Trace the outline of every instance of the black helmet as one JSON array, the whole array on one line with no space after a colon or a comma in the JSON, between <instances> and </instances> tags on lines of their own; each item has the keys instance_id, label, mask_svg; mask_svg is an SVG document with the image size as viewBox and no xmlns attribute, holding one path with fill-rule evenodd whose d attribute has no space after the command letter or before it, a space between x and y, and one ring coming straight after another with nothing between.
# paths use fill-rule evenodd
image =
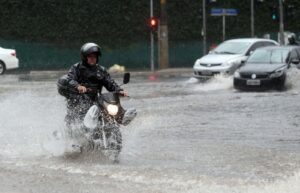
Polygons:
<instances>
[{"instance_id":1,"label":"black helmet","mask_svg":"<svg viewBox=\"0 0 300 193\"><path fill-rule=\"evenodd\" d=\"M81 60L84 62L88 61L87 60L87 55L92 54L90 53L95 53L97 56L97 63L98 61L98 57L102 57L100 56L102 55L100 46L96 45L98 44L92 43L87 43L83 45L80 50Z\"/></svg>"}]
</instances>

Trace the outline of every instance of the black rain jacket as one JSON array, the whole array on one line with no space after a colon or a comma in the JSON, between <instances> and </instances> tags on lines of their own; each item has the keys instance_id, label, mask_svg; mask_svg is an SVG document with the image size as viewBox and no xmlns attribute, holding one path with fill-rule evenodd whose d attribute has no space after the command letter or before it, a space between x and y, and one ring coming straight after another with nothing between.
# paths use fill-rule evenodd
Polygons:
<instances>
[{"instance_id":1,"label":"black rain jacket","mask_svg":"<svg viewBox=\"0 0 300 193\"><path fill-rule=\"evenodd\" d=\"M67 80L70 87L72 87L77 90L77 87L80 85L84 86L93 90L93 92L89 93L88 93L92 100L95 100L98 92L101 93L103 86L110 92L115 91L120 91L122 90L117 84L110 76L106 69L98 64L92 66L82 63L84 62L80 62L75 64L70 68L70 69L67 75Z\"/></svg>"}]
</instances>

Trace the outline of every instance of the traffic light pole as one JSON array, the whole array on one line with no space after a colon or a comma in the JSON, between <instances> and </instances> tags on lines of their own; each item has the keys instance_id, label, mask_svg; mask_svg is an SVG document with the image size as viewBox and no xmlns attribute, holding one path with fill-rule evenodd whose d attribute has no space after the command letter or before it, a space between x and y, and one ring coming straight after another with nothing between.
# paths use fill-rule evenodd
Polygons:
<instances>
[{"instance_id":1,"label":"traffic light pole","mask_svg":"<svg viewBox=\"0 0 300 193\"><path fill-rule=\"evenodd\" d=\"M284 30L283 15L283 0L279 0L279 6L280 22L280 45L284 45L285 44L284 39Z\"/></svg>"},{"instance_id":2,"label":"traffic light pole","mask_svg":"<svg viewBox=\"0 0 300 193\"><path fill-rule=\"evenodd\" d=\"M150 36L151 46L150 61L151 67L151 71L154 72L154 38L153 31L149 32L151 33Z\"/></svg>"},{"instance_id":3,"label":"traffic light pole","mask_svg":"<svg viewBox=\"0 0 300 193\"><path fill-rule=\"evenodd\" d=\"M207 41L207 36L206 32L207 34L206 30L207 32L206 27L206 0L202 0L202 8L203 12L202 10L203 17L202 15L203 21L203 27L202 31L203 29L202 33L203 32L202 36L203 34L203 55L206 55L207 45L206 47Z\"/></svg>"},{"instance_id":4,"label":"traffic light pole","mask_svg":"<svg viewBox=\"0 0 300 193\"><path fill-rule=\"evenodd\" d=\"M254 26L255 28L254 24L255 20L254 22L254 0L251 0L251 37L254 37L255 32L254 29L255 29Z\"/></svg>"},{"instance_id":5,"label":"traffic light pole","mask_svg":"<svg viewBox=\"0 0 300 193\"><path fill-rule=\"evenodd\" d=\"M224 11L225 13L225 9L223 9L222 23L223 27L223 41L225 41L226 37L226 19Z\"/></svg>"},{"instance_id":6,"label":"traffic light pole","mask_svg":"<svg viewBox=\"0 0 300 193\"><path fill-rule=\"evenodd\" d=\"M151 43L150 48L151 46L150 51L151 49L150 54L150 60L151 72L154 72L154 37L153 30L151 30L150 33L150 45ZM153 16L153 0L150 0L150 18L154 17Z\"/></svg>"}]
</instances>

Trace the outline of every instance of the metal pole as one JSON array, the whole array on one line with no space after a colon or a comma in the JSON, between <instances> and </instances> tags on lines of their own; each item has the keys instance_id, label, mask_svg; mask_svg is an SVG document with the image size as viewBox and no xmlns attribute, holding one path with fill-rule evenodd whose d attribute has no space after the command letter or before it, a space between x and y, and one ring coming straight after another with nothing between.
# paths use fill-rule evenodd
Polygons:
<instances>
[{"instance_id":1,"label":"metal pole","mask_svg":"<svg viewBox=\"0 0 300 193\"><path fill-rule=\"evenodd\" d=\"M152 29L150 32L150 38L151 48L150 59L151 71L154 72L154 35ZM150 18L154 17L153 16L153 0L150 0Z\"/></svg>"},{"instance_id":2,"label":"metal pole","mask_svg":"<svg viewBox=\"0 0 300 193\"><path fill-rule=\"evenodd\" d=\"M285 44L284 39L284 30L283 15L283 0L279 0L279 6L280 22L280 45L284 45Z\"/></svg>"},{"instance_id":3,"label":"metal pole","mask_svg":"<svg viewBox=\"0 0 300 193\"><path fill-rule=\"evenodd\" d=\"M206 47L207 40L206 27L206 0L202 0L202 8L203 12L202 10L203 18L202 16L203 20L203 55L207 54L206 53L207 47L206 49L207 45Z\"/></svg>"},{"instance_id":4,"label":"metal pole","mask_svg":"<svg viewBox=\"0 0 300 193\"><path fill-rule=\"evenodd\" d=\"M251 0L251 37L254 37L255 32L255 28L254 23L255 22L254 19L254 0Z\"/></svg>"},{"instance_id":5,"label":"metal pole","mask_svg":"<svg viewBox=\"0 0 300 193\"><path fill-rule=\"evenodd\" d=\"M223 9L223 16L222 14L223 20L223 41L225 41L226 31L225 33L226 24L225 13L225 9Z\"/></svg>"},{"instance_id":6,"label":"metal pole","mask_svg":"<svg viewBox=\"0 0 300 193\"><path fill-rule=\"evenodd\" d=\"M151 57L150 55L151 59L151 71L154 72L154 36L152 31L151 30L150 40L151 38L150 42L151 40Z\"/></svg>"},{"instance_id":7,"label":"metal pole","mask_svg":"<svg viewBox=\"0 0 300 193\"><path fill-rule=\"evenodd\" d=\"M159 61L159 65L160 69L165 69L169 67L169 51L168 38L168 34L167 15L167 0L160 0L160 32L159 30L160 35L159 44L160 44Z\"/></svg>"}]
</instances>

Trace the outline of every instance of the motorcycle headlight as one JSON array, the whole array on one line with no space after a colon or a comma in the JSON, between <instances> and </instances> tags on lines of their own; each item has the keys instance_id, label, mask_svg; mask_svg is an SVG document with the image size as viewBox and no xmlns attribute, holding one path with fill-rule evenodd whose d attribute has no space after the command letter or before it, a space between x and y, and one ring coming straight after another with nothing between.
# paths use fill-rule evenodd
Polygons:
<instances>
[{"instance_id":1,"label":"motorcycle headlight","mask_svg":"<svg viewBox=\"0 0 300 193\"><path fill-rule=\"evenodd\" d=\"M114 116L118 113L118 109L119 109L117 105L116 105L108 104L110 105L106 105L108 106L106 107L109 114L113 116Z\"/></svg>"},{"instance_id":2,"label":"motorcycle headlight","mask_svg":"<svg viewBox=\"0 0 300 193\"><path fill-rule=\"evenodd\" d=\"M281 68L279 69L274 72L270 74L270 78L277 78L281 76L282 76L283 72L284 72L285 68Z\"/></svg>"}]
</instances>

